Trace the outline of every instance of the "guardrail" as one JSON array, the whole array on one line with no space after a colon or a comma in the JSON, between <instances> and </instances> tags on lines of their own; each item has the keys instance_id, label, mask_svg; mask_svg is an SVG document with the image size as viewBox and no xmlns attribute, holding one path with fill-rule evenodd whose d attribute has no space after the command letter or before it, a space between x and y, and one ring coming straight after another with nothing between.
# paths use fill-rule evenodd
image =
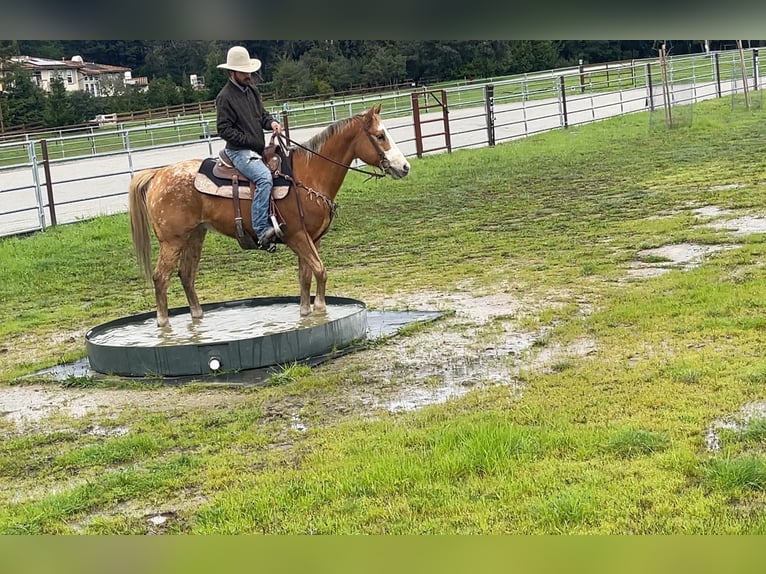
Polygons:
<instances>
[{"instance_id":1,"label":"guardrail","mask_svg":"<svg viewBox=\"0 0 766 574\"><path fill-rule=\"evenodd\" d=\"M365 96L338 102L332 100L274 110L294 140L303 141L338 119L365 111L374 103L382 103L385 122L406 155L445 152L472 147L485 147L554 129L559 129L643 110L655 111L725 96L737 97L748 89L760 91L762 74L757 50L748 50L744 71L738 51L668 58L665 73L666 83L658 59L547 71L509 79L469 83L438 90L445 95L434 105L420 106L415 114L413 100L429 88L385 95ZM131 176L141 169L163 166L183 159L212 157L223 144L215 133L215 118L166 118L161 121L130 126L123 124L93 129L83 133L0 144L0 236L43 230L48 226L127 210L127 187ZM445 140L425 147L423 141ZM428 121L440 117L445 121Z\"/></svg>"}]
</instances>

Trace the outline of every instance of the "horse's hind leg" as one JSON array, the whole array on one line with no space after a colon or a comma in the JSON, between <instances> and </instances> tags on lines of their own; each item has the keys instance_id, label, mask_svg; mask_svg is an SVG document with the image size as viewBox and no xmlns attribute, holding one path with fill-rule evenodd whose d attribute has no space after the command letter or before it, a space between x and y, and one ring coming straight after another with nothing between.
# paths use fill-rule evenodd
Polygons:
<instances>
[{"instance_id":1,"label":"horse's hind leg","mask_svg":"<svg viewBox=\"0 0 766 574\"><path fill-rule=\"evenodd\" d=\"M195 281L201 254L203 244L207 230L204 226L200 226L191 233L181 256L179 271L179 277L182 283L189 305L191 317L197 319L203 317L203 311L198 299L195 288Z\"/></svg>"},{"instance_id":2,"label":"horse's hind leg","mask_svg":"<svg viewBox=\"0 0 766 574\"><path fill-rule=\"evenodd\" d=\"M182 244L172 243L160 243L159 255L155 269L152 277L154 285L157 307L157 325L163 327L169 325L168 312L167 291L169 282L172 274L176 266L182 249Z\"/></svg>"}]
</instances>

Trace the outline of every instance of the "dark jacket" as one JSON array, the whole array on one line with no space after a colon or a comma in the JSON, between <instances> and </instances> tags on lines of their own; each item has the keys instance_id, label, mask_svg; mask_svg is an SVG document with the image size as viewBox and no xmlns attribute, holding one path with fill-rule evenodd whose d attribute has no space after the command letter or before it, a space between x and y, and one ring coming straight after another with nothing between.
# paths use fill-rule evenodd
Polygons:
<instances>
[{"instance_id":1,"label":"dark jacket","mask_svg":"<svg viewBox=\"0 0 766 574\"><path fill-rule=\"evenodd\" d=\"M226 141L226 147L233 149L251 149L262 155L265 145L264 130L271 130L271 124L275 119L265 110L260 93L254 86L247 86L243 89L229 79L216 98L217 124L217 134Z\"/></svg>"}]
</instances>

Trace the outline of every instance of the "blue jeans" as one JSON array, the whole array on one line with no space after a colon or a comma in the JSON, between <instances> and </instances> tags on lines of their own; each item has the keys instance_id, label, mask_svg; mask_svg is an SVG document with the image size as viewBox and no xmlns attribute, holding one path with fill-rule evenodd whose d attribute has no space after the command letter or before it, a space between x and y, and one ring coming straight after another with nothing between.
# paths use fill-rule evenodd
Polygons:
<instances>
[{"instance_id":1,"label":"blue jeans","mask_svg":"<svg viewBox=\"0 0 766 574\"><path fill-rule=\"evenodd\" d=\"M226 153L235 167L251 181L255 184L256 188L253 199L251 212L253 228L260 241L271 225L268 218L269 201L273 185L272 173L262 160L260 155L254 151L245 149L241 150L235 150L226 148Z\"/></svg>"}]
</instances>

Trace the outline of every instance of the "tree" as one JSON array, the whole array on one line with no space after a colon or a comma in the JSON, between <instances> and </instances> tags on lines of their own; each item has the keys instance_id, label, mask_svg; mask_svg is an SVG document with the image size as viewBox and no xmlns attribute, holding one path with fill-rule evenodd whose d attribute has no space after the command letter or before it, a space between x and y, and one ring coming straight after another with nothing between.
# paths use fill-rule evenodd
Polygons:
<instances>
[{"instance_id":1,"label":"tree","mask_svg":"<svg viewBox=\"0 0 766 574\"><path fill-rule=\"evenodd\" d=\"M228 76L227 71L216 67L225 61L225 53L223 49L215 43L211 43L205 58L205 65L204 69L205 85L209 100L213 100L228 80Z\"/></svg>"},{"instance_id":2,"label":"tree","mask_svg":"<svg viewBox=\"0 0 766 574\"><path fill-rule=\"evenodd\" d=\"M4 132L8 116L7 102L5 97L8 80L6 74L10 64L10 58L18 53L18 47L16 41L0 41L0 133Z\"/></svg>"},{"instance_id":3,"label":"tree","mask_svg":"<svg viewBox=\"0 0 766 574\"><path fill-rule=\"evenodd\" d=\"M14 64L5 77L5 88L7 95L7 116L4 121L6 129L10 126L35 125L44 122L45 97L44 92L32 82L29 72L20 66Z\"/></svg>"},{"instance_id":4,"label":"tree","mask_svg":"<svg viewBox=\"0 0 766 574\"><path fill-rule=\"evenodd\" d=\"M178 86L172 80L169 75L165 77L153 80L149 84L146 96L148 103L151 108L156 108L181 104L181 95Z\"/></svg>"},{"instance_id":5,"label":"tree","mask_svg":"<svg viewBox=\"0 0 766 574\"><path fill-rule=\"evenodd\" d=\"M118 96L126 94L128 90L128 86L126 86L123 75L104 75L100 76L98 82L99 94L103 96Z\"/></svg>"},{"instance_id":6,"label":"tree","mask_svg":"<svg viewBox=\"0 0 766 574\"><path fill-rule=\"evenodd\" d=\"M106 113L106 98L96 98L86 91L76 91L68 94L71 110L75 124L83 124L95 118L96 115Z\"/></svg>"},{"instance_id":7,"label":"tree","mask_svg":"<svg viewBox=\"0 0 766 574\"><path fill-rule=\"evenodd\" d=\"M55 76L51 81L50 87L51 89L45 98L44 120L47 127L51 127L71 125L76 123L71 104L69 100L65 85L61 77Z\"/></svg>"},{"instance_id":8,"label":"tree","mask_svg":"<svg viewBox=\"0 0 766 574\"><path fill-rule=\"evenodd\" d=\"M375 49L374 53L370 54L366 62L363 67L363 76L365 83L369 86L375 86L390 85L400 83L406 79L406 57L398 51L395 46L380 46Z\"/></svg>"},{"instance_id":9,"label":"tree","mask_svg":"<svg viewBox=\"0 0 766 574\"><path fill-rule=\"evenodd\" d=\"M293 98L310 95L313 89L310 72L305 63L299 61L297 62L287 58L282 58L277 65L273 81L275 96L282 99Z\"/></svg>"},{"instance_id":10,"label":"tree","mask_svg":"<svg viewBox=\"0 0 766 574\"><path fill-rule=\"evenodd\" d=\"M560 64L558 52L550 41L532 41L524 40L511 43L510 64L505 73L516 74L554 68Z\"/></svg>"}]
</instances>

